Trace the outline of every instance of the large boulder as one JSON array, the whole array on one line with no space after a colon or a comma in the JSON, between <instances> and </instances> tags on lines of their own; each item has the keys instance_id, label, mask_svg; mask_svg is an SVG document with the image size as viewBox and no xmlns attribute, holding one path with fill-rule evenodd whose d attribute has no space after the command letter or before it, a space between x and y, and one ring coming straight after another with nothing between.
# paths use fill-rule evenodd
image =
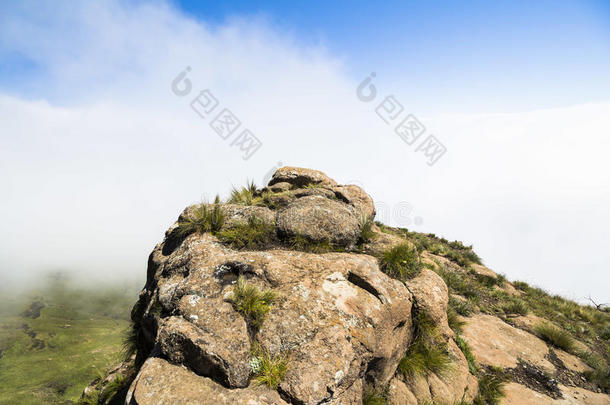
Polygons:
<instances>
[{"instance_id":1,"label":"large boulder","mask_svg":"<svg viewBox=\"0 0 610 405\"><path fill-rule=\"evenodd\" d=\"M129 390L125 403L132 405L200 404L229 405L239 404L256 405L288 405L280 397L278 393L262 386L255 386L245 389L228 389L217 383L212 379L199 376L183 366L172 364L160 358L151 357L144 364Z\"/></svg>"},{"instance_id":2,"label":"large boulder","mask_svg":"<svg viewBox=\"0 0 610 405\"><path fill-rule=\"evenodd\" d=\"M317 170L287 166L278 169L271 178L268 185L271 186L277 183L288 183L297 188L303 187L309 185L334 186L338 184L335 181L322 172Z\"/></svg>"},{"instance_id":3,"label":"large boulder","mask_svg":"<svg viewBox=\"0 0 610 405\"><path fill-rule=\"evenodd\" d=\"M360 222L357 215L349 205L317 195L299 198L277 213L276 220L278 232L288 238L303 237L312 242L329 242L335 245L346 247L351 247L357 242L360 234Z\"/></svg>"},{"instance_id":4,"label":"large boulder","mask_svg":"<svg viewBox=\"0 0 610 405\"><path fill-rule=\"evenodd\" d=\"M169 255L163 255L163 243L157 247L151 256L149 271L151 278L137 307L145 308L137 320L145 330L143 335L149 337L149 347L157 347L160 354L172 363L188 368L190 379L200 376L204 387L196 389L219 395L227 388L251 397L250 389L251 358L250 349L255 345L272 356L285 355L289 360L288 371L278 390L292 403L315 404L325 401L335 403L357 403L361 400L363 383L367 381L382 385L390 381L412 338L411 310L412 296L403 283L389 277L380 270L376 259L370 256L352 253L315 254L285 250L255 251L234 251L221 244L210 234L191 234ZM262 289L271 289L280 297L257 330L249 331L243 318L228 301L235 286L234 279L240 275L248 278L250 284ZM156 374L157 366L153 369L145 367L132 387L133 395L137 399L139 385L142 398L160 387L147 384ZM162 396L170 401L170 393ZM141 322L152 318L155 322Z\"/></svg>"},{"instance_id":5,"label":"large boulder","mask_svg":"<svg viewBox=\"0 0 610 405\"><path fill-rule=\"evenodd\" d=\"M367 219L372 220L375 216L376 212L373 199L361 188L355 185L343 185L341 186L337 186L332 188L337 198L353 206L359 214Z\"/></svg>"},{"instance_id":6,"label":"large boulder","mask_svg":"<svg viewBox=\"0 0 610 405\"><path fill-rule=\"evenodd\" d=\"M368 242L360 240L362 219L374 217L374 206L371 198L357 186L340 186L321 172L290 167L278 169L268 188L254 193L257 206L221 204L224 215L223 230L233 229L255 215L275 230L270 243L253 250L238 250L231 247L224 234L176 232L181 222L193 214L197 205L188 207L166 233L166 239L156 246L149 258L146 284L131 315L138 328L138 353L136 363L142 366L131 386L127 400L129 404L194 403L230 404L362 404L364 391L392 386L393 403L460 400L466 392L476 394L476 384L447 324L448 290L441 277L426 269L406 284L383 273L377 258L364 253L378 254L405 241L399 234L384 233L376 225L371 228L377 236ZM452 363L452 373L447 375L430 374L407 379L396 370L412 342L417 328L411 315L414 308L427 313L441 331ZM240 311L233 301L239 277L260 291L270 290L278 297L258 323ZM270 358L285 358L287 363L286 372L274 391L254 384L261 353ZM334 252L317 254L294 250L302 247L305 251L316 245L322 250Z\"/></svg>"}]
</instances>

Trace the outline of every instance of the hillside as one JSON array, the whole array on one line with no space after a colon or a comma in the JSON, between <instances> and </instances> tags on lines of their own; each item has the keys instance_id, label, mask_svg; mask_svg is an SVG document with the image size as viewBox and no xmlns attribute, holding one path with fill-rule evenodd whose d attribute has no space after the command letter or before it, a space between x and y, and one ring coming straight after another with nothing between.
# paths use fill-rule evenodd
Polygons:
<instances>
[{"instance_id":1,"label":"hillside","mask_svg":"<svg viewBox=\"0 0 610 405\"><path fill-rule=\"evenodd\" d=\"M39 285L27 287L24 291L4 290L0 296L0 405L70 404L78 402L84 386L97 376L106 374L108 368L122 359L122 343L129 324L129 310L137 295L137 288L131 283L111 284L100 286L72 280L63 273L55 273L39 281Z\"/></svg>"},{"instance_id":2,"label":"hillside","mask_svg":"<svg viewBox=\"0 0 610 405\"><path fill-rule=\"evenodd\" d=\"M124 403L141 405L179 403L199 404L610 404L610 313L572 302L521 282L510 282L484 265L472 248L428 234L420 234L374 222L375 210L372 198L357 186L340 185L320 171L286 167L277 170L267 186L261 189L251 185L234 191L228 201L191 205L184 210L149 256L146 283L132 311L132 332L128 341L135 355L107 375L94 381L85 391L81 403Z\"/></svg>"}]
</instances>

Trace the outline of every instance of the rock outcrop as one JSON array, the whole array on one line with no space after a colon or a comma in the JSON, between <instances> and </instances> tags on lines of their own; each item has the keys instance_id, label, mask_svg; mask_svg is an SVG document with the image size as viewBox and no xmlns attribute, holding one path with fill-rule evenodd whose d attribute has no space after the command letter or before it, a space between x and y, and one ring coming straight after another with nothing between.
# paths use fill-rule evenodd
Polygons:
<instances>
[{"instance_id":1,"label":"rock outcrop","mask_svg":"<svg viewBox=\"0 0 610 405\"><path fill-rule=\"evenodd\" d=\"M265 189L241 191L245 197L214 205L187 207L148 258L147 282L132 312L137 349L135 368L124 402L131 405L176 404L349 404L378 403L420 405L426 403L493 403L486 392L491 377L501 375L507 385L505 403L610 403L606 395L594 386L577 383L590 368L575 356L550 347L528 330L527 317L507 319L490 312L486 306L496 299L515 300L523 293L482 264L470 248L429 235L417 235L371 222L376 214L372 198L355 185L340 185L320 171L287 167L278 169ZM408 258L395 258L401 245L404 252L419 248L416 273L402 278L387 269L390 264L401 267ZM207 217L218 209L223 219ZM489 301L471 299L479 292ZM472 280L471 290L460 284ZM561 383L537 380L559 378Z\"/></svg>"}]
</instances>

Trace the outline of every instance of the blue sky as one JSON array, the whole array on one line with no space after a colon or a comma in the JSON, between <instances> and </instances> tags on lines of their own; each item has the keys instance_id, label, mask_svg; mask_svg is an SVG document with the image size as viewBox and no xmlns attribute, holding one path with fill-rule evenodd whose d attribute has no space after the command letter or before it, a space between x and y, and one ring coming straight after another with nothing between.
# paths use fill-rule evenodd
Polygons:
<instances>
[{"instance_id":1,"label":"blue sky","mask_svg":"<svg viewBox=\"0 0 610 405\"><path fill-rule=\"evenodd\" d=\"M61 267L87 275L132 274L142 278L147 255L182 209L252 180L262 185L264 176L279 164L320 169L341 183L361 185L375 199L381 221L471 244L491 269L578 299L590 294L609 301L610 179L610 2L535 1L487 2L223 2L26 0L0 3L0 173L0 221L8 231L1 233L0 277L25 277ZM189 65L193 91L207 89L264 143L252 159L246 160L189 107L190 97L178 97L170 90L173 79ZM422 121L428 133L446 145L447 153L433 166L427 165L421 152L403 142L375 112L379 101L391 94ZM373 70L379 98L365 104L356 97L356 86Z\"/></svg>"},{"instance_id":2,"label":"blue sky","mask_svg":"<svg viewBox=\"0 0 610 405\"><path fill-rule=\"evenodd\" d=\"M610 1L436 1L393 1L389 2L339 1L284 2L280 1L184 1L174 0L172 4L188 16L211 26L221 26L234 19L260 20L300 47L324 48L333 58L339 59L346 74L356 81L374 70L380 82L414 106L420 112L511 112L607 101L610 93ZM26 54L5 38L0 41L0 88L13 93L36 95L44 91L34 78L44 75L46 66L31 55ZM48 20L45 8L54 4L42 2L38 14L30 12L26 1L23 5L6 3L0 7L6 19L16 14L33 16L37 25L58 28L63 24L70 24L70 17L60 20ZM70 36L79 36L80 32L68 30ZM145 2L123 2L127 4L145 4Z\"/></svg>"},{"instance_id":3,"label":"blue sky","mask_svg":"<svg viewBox=\"0 0 610 405\"><path fill-rule=\"evenodd\" d=\"M204 20L220 23L234 16L257 16L293 34L296 40L306 45L323 44L332 55L344 59L348 73L357 79L373 70L396 92L409 96L425 110L514 111L579 104L589 102L607 101L610 93L610 1L519 1L395 1L381 2L359 1L314 1L308 2L258 1L209 2L181 1L177 3L184 11Z\"/></svg>"}]
</instances>

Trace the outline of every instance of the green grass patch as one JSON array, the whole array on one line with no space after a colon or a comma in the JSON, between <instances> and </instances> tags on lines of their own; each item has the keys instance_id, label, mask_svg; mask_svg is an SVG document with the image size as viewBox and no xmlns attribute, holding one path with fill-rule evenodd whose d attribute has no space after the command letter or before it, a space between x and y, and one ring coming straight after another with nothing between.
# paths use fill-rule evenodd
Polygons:
<instances>
[{"instance_id":1,"label":"green grass patch","mask_svg":"<svg viewBox=\"0 0 610 405\"><path fill-rule=\"evenodd\" d=\"M232 294L230 298L236 311L240 312L244 317L250 326L257 329L261 327L265 317L270 310L277 298L277 294L270 290L261 291L255 286L247 282L245 278L239 277Z\"/></svg>"},{"instance_id":2,"label":"green grass patch","mask_svg":"<svg viewBox=\"0 0 610 405\"><path fill-rule=\"evenodd\" d=\"M364 405L383 405L387 404L387 390L380 390L369 387L366 387L364 391L362 403Z\"/></svg>"},{"instance_id":3,"label":"green grass patch","mask_svg":"<svg viewBox=\"0 0 610 405\"><path fill-rule=\"evenodd\" d=\"M480 274L473 271L472 272L478 282L488 288L492 288L497 285L498 286L499 286L503 285L506 280L503 276L500 277L499 275L496 277L485 274Z\"/></svg>"},{"instance_id":4,"label":"green grass patch","mask_svg":"<svg viewBox=\"0 0 610 405\"><path fill-rule=\"evenodd\" d=\"M437 272L445 282L450 291L459 295L461 295L467 298L479 298L483 295L480 284L475 280L471 274L467 274L449 269L441 268L437 269Z\"/></svg>"},{"instance_id":5,"label":"green grass patch","mask_svg":"<svg viewBox=\"0 0 610 405\"><path fill-rule=\"evenodd\" d=\"M258 196L253 199L252 205L266 207L270 209L275 210L287 205L290 200L288 197L290 196L290 192L286 191L280 192L264 191Z\"/></svg>"},{"instance_id":6,"label":"green grass patch","mask_svg":"<svg viewBox=\"0 0 610 405\"><path fill-rule=\"evenodd\" d=\"M256 216L252 216L246 221L240 222L227 229L224 229L216 233L220 241L228 244L235 249L263 249L267 248L277 241L274 225L266 222Z\"/></svg>"},{"instance_id":7,"label":"green grass patch","mask_svg":"<svg viewBox=\"0 0 610 405\"><path fill-rule=\"evenodd\" d=\"M529 308L527 304L522 300L517 298L509 299L509 302L503 305L502 308L505 314L510 315L519 315L524 316L528 314Z\"/></svg>"},{"instance_id":8,"label":"green grass patch","mask_svg":"<svg viewBox=\"0 0 610 405\"><path fill-rule=\"evenodd\" d=\"M212 206L204 203L194 208L191 213L178 223L178 227L176 230L177 236L185 237L193 233L218 232L222 227L224 223L225 215L221 207L220 199L217 195Z\"/></svg>"},{"instance_id":9,"label":"green grass patch","mask_svg":"<svg viewBox=\"0 0 610 405\"><path fill-rule=\"evenodd\" d=\"M586 379L591 382L606 390L610 389L610 366L605 358L591 351L578 353L579 357L584 360L586 364L590 366L593 369L584 373Z\"/></svg>"},{"instance_id":10,"label":"green grass patch","mask_svg":"<svg viewBox=\"0 0 610 405\"><path fill-rule=\"evenodd\" d=\"M506 383L506 378L503 374L502 370L495 368L489 370L478 379L479 387L479 391L473 402L474 405L497 405L504 396L503 388Z\"/></svg>"},{"instance_id":11,"label":"green grass patch","mask_svg":"<svg viewBox=\"0 0 610 405\"><path fill-rule=\"evenodd\" d=\"M461 334L456 334L456 338L455 340L457 345L460 349L464 355L468 363L469 370L471 374L475 375L479 372L479 367L474 355L471 350L470 346L468 344L460 335Z\"/></svg>"},{"instance_id":12,"label":"green grass patch","mask_svg":"<svg viewBox=\"0 0 610 405\"><path fill-rule=\"evenodd\" d=\"M345 250L341 247L335 245L328 241L313 241L304 236L300 235L295 235L287 240L286 243L290 249L311 253L315 253L319 254L333 252L342 252Z\"/></svg>"},{"instance_id":13,"label":"green grass patch","mask_svg":"<svg viewBox=\"0 0 610 405\"><path fill-rule=\"evenodd\" d=\"M360 232L359 243L367 243L373 240L377 236L373 230L373 219L366 215L362 215L360 218Z\"/></svg>"},{"instance_id":14,"label":"green grass patch","mask_svg":"<svg viewBox=\"0 0 610 405\"><path fill-rule=\"evenodd\" d=\"M398 371L408 378L417 375L427 375L431 373L440 374L447 372L451 367L451 359L447 351L447 346L437 328L429 317L424 312L419 312L414 316L415 330L415 337L405 355L401 360L398 367Z\"/></svg>"},{"instance_id":15,"label":"green grass patch","mask_svg":"<svg viewBox=\"0 0 610 405\"><path fill-rule=\"evenodd\" d=\"M421 264L419 254L416 248L412 248L405 243L393 247L383 252L380 258L380 266L383 272L392 277L402 280L407 280L415 277L421 270Z\"/></svg>"},{"instance_id":16,"label":"green grass patch","mask_svg":"<svg viewBox=\"0 0 610 405\"><path fill-rule=\"evenodd\" d=\"M462 329L465 324L465 322L461 321L458 314L452 307L448 306L447 311L448 326L456 333L461 333Z\"/></svg>"},{"instance_id":17,"label":"green grass patch","mask_svg":"<svg viewBox=\"0 0 610 405\"><path fill-rule=\"evenodd\" d=\"M536 325L534 329L535 333L542 339L556 347L564 350L567 352L573 352L575 347L574 340L570 335L570 334L563 330L547 323L541 323L543 324Z\"/></svg>"},{"instance_id":18,"label":"green grass patch","mask_svg":"<svg viewBox=\"0 0 610 405\"><path fill-rule=\"evenodd\" d=\"M5 309L0 315L0 349L2 353L0 360L0 404L64 404L70 401L77 402L84 388L107 369L122 360L121 347L125 331L130 325L129 312L138 295L138 286L80 287L65 279L52 279L44 286L24 295L16 296L3 295L0 299L0 306ZM42 301L45 305L36 319L24 317L22 310L6 311L7 306L14 309L29 307L33 299Z\"/></svg>"},{"instance_id":19,"label":"green grass patch","mask_svg":"<svg viewBox=\"0 0 610 405\"><path fill-rule=\"evenodd\" d=\"M451 295L449 298L449 307L453 309L459 315L467 317L471 315L476 312L476 308L474 304L470 301L457 299Z\"/></svg>"},{"instance_id":20,"label":"green grass patch","mask_svg":"<svg viewBox=\"0 0 610 405\"><path fill-rule=\"evenodd\" d=\"M463 267L467 267L471 264L482 264L480 257L473 251L472 246L466 246L458 241L451 242L444 238L440 238L433 234L426 234L408 231L407 229L400 229L404 236L405 236L417 246L420 251L426 250L431 253L445 257Z\"/></svg>"},{"instance_id":21,"label":"green grass patch","mask_svg":"<svg viewBox=\"0 0 610 405\"><path fill-rule=\"evenodd\" d=\"M261 385L266 385L271 389L276 390L281 382L285 377L288 367L288 357L281 354L274 356L271 355L257 346L253 351L253 355L250 361L251 370L254 377L254 382Z\"/></svg>"},{"instance_id":22,"label":"green grass patch","mask_svg":"<svg viewBox=\"0 0 610 405\"><path fill-rule=\"evenodd\" d=\"M231 192L231 194L227 202L233 204L237 204L244 205L248 206L253 204L257 188L254 182L248 181L246 186L239 189L234 187Z\"/></svg>"}]
</instances>

